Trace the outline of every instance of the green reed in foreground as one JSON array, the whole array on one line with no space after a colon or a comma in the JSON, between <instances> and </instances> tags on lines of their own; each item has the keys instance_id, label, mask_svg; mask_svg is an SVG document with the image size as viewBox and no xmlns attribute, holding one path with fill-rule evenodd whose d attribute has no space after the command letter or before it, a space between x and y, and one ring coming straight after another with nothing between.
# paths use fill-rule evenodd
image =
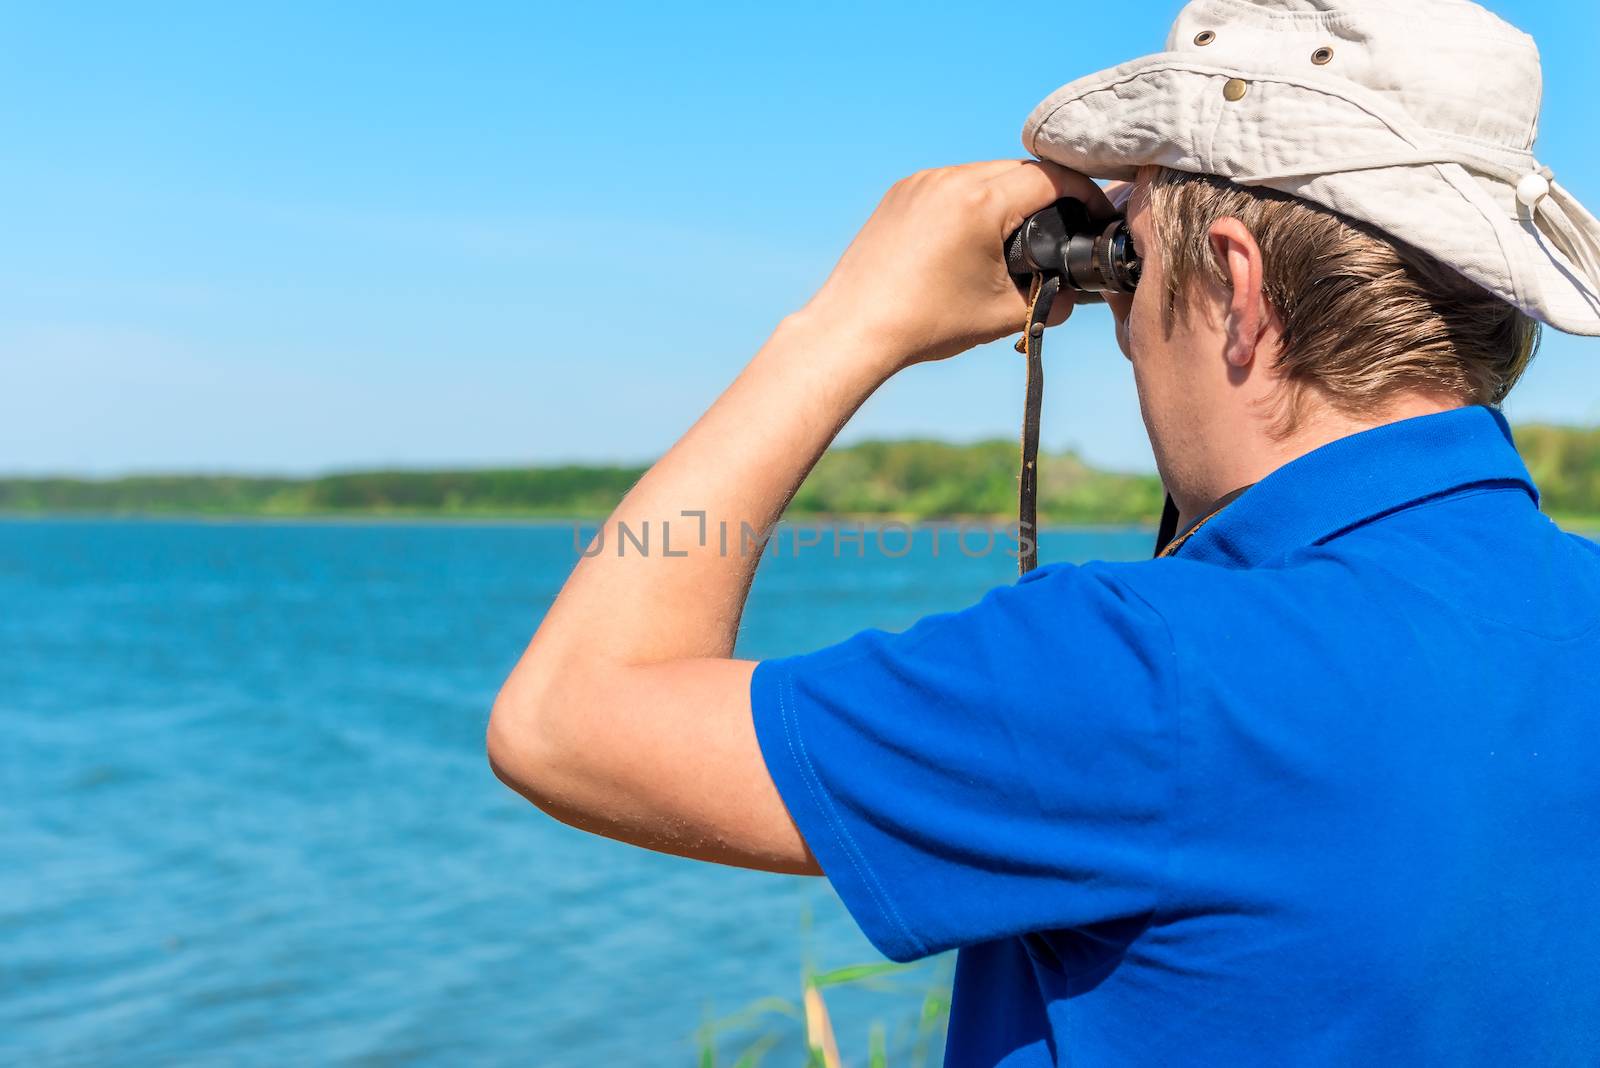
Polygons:
<instances>
[{"instance_id":1,"label":"green reed in foreground","mask_svg":"<svg viewBox=\"0 0 1600 1068\"><path fill-rule=\"evenodd\" d=\"M843 1060L823 991L831 988L853 986L889 992L905 992L905 980L914 978L925 989L910 1038L907 1068L926 1068L936 1040L941 1037L949 1009L949 979L947 962L904 964L885 962L856 965L820 972L807 968L802 979L802 996L798 1002L780 997L761 998L730 1016L707 1021L696 1033L699 1068L718 1068L718 1037L756 1030L731 1062L732 1068L757 1068L792 1028L804 1026L807 1068L842 1068L847 1063L863 1063ZM865 1042L867 1068L889 1068L887 1028L883 1020L871 1023Z\"/></svg>"}]
</instances>

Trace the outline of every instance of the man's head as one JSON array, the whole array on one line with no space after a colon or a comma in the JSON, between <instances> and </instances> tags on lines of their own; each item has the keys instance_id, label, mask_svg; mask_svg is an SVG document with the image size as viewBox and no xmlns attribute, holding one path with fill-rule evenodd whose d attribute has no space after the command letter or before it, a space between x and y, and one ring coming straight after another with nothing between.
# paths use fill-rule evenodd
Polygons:
<instances>
[{"instance_id":1,"label":"man's head","mask_svg":"<svg viewBox=\"0 0 1600 1068\"><path fill-rule=\"evenodd\" d=\"M1501 402L1537 349L1538 322L1437 260L1368 226L1274 190L1242 187L1226 179L1149 166L1142 168L1125 208L1145 265L1145 278L1134 300L1116 300L1119 342L1134 366L1142 410L1163 473L1176 490L1197 477L1187 466L1217 467L1211 448L1237 451L1256 436L1286 444L1309 429L1314 444L1319 424L1362 426L1433 408ZM1201 497L1216 489L1195 486Z\"/></svg>"},{"instance_id":2,"label":"man's head","mask_svg":"<svg viewBox=\"0 0 1600 1068\"><path fill-rule=\"evenodd\" d=\"M1023 144L1036 155L1096 178L1137 182L1130 218L1146 271L1134 301L1116 301L1161 471L1185 508L1272 469L1230 462L1243 445L1285 460L1325 440L1396 418L1463 404L1499 402L1522 372L1537 342L1533 320L1568 332L1600 336L1600 225L1533 155L1541 93L1540 57L1532 39L1468 0L1193 0L1179 14L1163 51L1070 82L1037 106L1023 128Z\"/></svg>"}]
</instances>

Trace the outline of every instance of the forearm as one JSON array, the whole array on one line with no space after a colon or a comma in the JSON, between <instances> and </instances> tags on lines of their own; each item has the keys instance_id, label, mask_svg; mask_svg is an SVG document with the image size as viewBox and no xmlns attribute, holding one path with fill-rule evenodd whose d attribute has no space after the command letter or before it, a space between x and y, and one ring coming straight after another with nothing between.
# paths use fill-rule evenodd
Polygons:
<instances>
[{"instance_id":1,"label":"forearm","mask_svg":"<svg viewBox=\"0 0 1600 1068\"><path fill-rule=\"evenodd\" d=\"M508 686L543 689L555 680L538 677L566 671L604 671L634 665L731 655L745 600L761 552L756 536L773 526L813 465L857 408L883 380L891 363L862 334L813 310L787 318L736 380L691 429L634 487L604 524L546 616Z\"/></svg>"}]
</instances>

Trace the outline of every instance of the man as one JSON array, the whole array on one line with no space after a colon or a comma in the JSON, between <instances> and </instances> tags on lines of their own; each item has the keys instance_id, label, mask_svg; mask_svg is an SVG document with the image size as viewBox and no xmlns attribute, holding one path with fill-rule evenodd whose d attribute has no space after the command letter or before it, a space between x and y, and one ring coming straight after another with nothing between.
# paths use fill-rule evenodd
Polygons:
<instances>
[{"instance_id":1,"label":"man","mask_svg":"<svg viewBox=\"0 0 1600 1068\"><path fill-rule=\"evenodd\" d=\"M502 778L558 819L619 840L716 862L828 876L869 938L896 960L960 947L947 1059L955 1064L1600 1063L1600 710L1589 679L1600 658L1600 549L1551 525L1496 409L1533 352L1537 321L1600 335L1600 229L1530 154L1540 92L1534 43L1466 0L1197 0L1181 12L1165 52L1067 85L1037 109L1024 143L1051 162L985 162L920 174L894 186L807 307L787 319L724 395L623 501L609 523L656 528L655 555L601 553L579 564L504 688L489 725L490 758ZM1047 566L965 610L759 666L730 659L756 556L723 550L702 524L767 528L855 408L895 371L1016 332L1027 310L998 256L1003 238L1028 214L1067 194L1110 209L1089 176L1135 181L1120 189L1146 272L1134 296L1113 305L1161 475L1181 516L1180 533L1153 562Z\"/></svg>"}]
</instances>

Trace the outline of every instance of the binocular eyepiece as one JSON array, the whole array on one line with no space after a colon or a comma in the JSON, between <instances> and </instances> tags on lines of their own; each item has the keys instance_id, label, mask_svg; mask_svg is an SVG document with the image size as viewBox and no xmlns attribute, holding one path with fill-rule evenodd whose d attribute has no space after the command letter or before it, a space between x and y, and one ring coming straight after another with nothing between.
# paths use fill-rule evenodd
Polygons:
<instances>
[{"instance_id":1,"label":"binocular eyepiece","mask_svg":"<svg viewBox=\"0 0 1600 1068\"><path fill-rule=\"evenodd\" d=\"M1077 301L1103 299L1102 293L1132 294L1136 289L1141 273L1141 263L1125 219L1093 220L1083 202L1073 198L1064 198L1028 217L1006 242L1005 252L1008 270L1024 288L1028 277L1039 272L1059 274L1064 287L1079 293Z\"/></svg>"}]
</instances>

